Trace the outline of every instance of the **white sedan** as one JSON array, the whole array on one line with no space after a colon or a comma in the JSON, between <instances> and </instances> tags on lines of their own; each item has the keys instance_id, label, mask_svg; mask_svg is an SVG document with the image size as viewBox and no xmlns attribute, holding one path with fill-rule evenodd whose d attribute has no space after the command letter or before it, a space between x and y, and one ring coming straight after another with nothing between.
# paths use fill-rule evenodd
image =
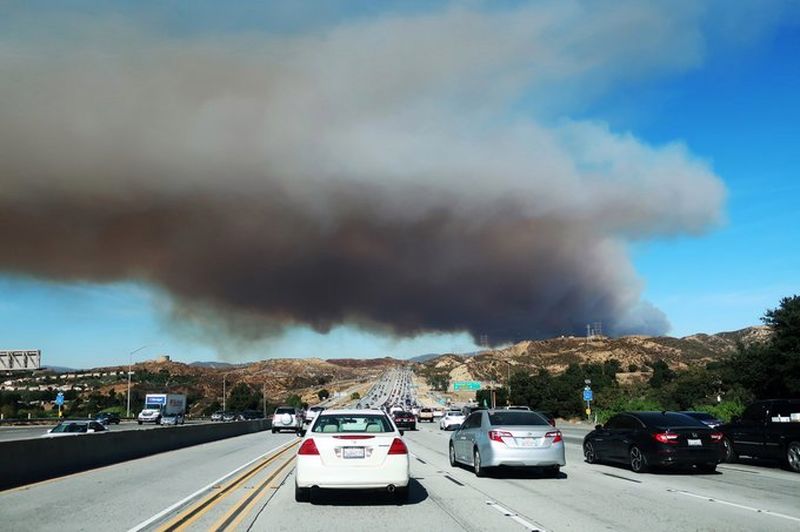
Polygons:
<instances>
[{"instance_id":1,"label":"white sedan","mask_svg":"<svg viewBox=\"0 0 800 532\"><path fill-rule=\"evenodd\" d=\"M440 420L440 430L454 430L460 427L466 418L460 410L448 410Z\"/></svg>"},{"instance_id":2,"label":"white sedan","mask_svg":"<svg viewBox=\"0 0 800 532\"><path fill-rule=\"evenodd\" d=\"M380 489L391 493L399 501L407 500L410 475L410 467L408 450L400 432L389 416L379 410L326 410L319 414L303 439L297 453L296 468L295 499L299 502L309 501L312 488L345 489Z\"/></svg>"}]
</instances>

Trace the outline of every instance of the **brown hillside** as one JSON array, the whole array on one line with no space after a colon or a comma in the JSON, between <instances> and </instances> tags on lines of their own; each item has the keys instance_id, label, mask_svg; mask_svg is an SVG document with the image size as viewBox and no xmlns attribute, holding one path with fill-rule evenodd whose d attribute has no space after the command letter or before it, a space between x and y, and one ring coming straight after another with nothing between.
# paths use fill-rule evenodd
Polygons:
<instances>
[{"instance_id":1,"label":"brown hillside","mask_svg":"<svg viewBox=\"0 0 800 532\"><path fill-rule=\"evenodd\" d=\"M621 375L622 379L646 377L650 367L656 360L665 360L673 369L683 369L692 365L703 364L720 358L735 351L739 342L746 344L763 341L769 337L769 329L765 327L751 327L740 331L726 332L713 335L698 334L682 338L637 336L629 336L617 338L597 337L589 339L581 337L564 337L546 340L524 341L504 348L488 351L472 357L464 357L450 354L440 356L419 364L417 368L421 374L448 373L451 381L459 380L504 381L509 371L533 371L544 368L554 373L563 372L571 363L601 363L612 359L620 362L623 372L630 373L628 377Z\"/></svg>"}]
</instances>

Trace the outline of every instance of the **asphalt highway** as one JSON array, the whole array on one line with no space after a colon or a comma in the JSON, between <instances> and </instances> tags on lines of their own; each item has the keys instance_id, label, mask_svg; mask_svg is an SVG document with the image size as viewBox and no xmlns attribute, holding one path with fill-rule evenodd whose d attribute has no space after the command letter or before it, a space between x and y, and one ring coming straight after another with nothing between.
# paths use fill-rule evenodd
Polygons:
<instances>
[{"instance_id":1,"label":"asphalt highway","mask_svg":"<svg viewBox=\"0 0 800 532\"><path fill-rule=\"evenodd\" d=\"M293 489L293 457L298 439L292 434L257 433L164 453L0 493L0 522L10 530L203 530L369 531L414 529L483 531L544 530L642 530L655 531L710 530L800 530L800 476L775 467L747 464L721 465L715 474L668 472L638 475L622 467L584 464L579 443L588 429L577 426L562 426L567 447L567 462L559 478L544 478L537 474L513 470L495 472L488 478L476 478L467 467L450 468L446 457L449 434L439 430L437 424L422 424L419 430L404 434L411 453L412 482L409 503L400 506L381 493L325 493L313 503L295 503Z\"/></svg>"}]
</instances>

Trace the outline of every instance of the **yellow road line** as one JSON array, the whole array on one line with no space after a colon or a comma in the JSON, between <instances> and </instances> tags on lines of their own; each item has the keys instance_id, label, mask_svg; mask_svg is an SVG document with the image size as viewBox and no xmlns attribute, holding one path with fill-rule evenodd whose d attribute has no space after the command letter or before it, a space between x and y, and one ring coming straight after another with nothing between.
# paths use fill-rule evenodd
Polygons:
<instances>
[{"instance_id":1,"label":"yellow road line","mask_svg":"<svg viewBox=\"0 0 800 532\"><path fill-rule=\"evenodd\" d=\"M280 466L251 493L245 495L223 516L209 528L214 531L234 530L240 525L242 520L253 510L253 508L263 497L273 480L286 470L288 466L292 465L294 457L290 457L287 461Z\"/></svg>"},{"instance_id":2,"label":"yellow road line","mask_svg":"<svg viewBox=\"0 0 800 532\"><path fill-rule=\"evenodd\" d=\"M257 464L237 478L228 483L229 484L220 490L210 494L192 506L182 512L174 518L158 528L159 532L169 532L186 529L195 522L234 490L266 467L286 452L294 448L297 442L279 451Z\"/></svg>"}]
</instances>

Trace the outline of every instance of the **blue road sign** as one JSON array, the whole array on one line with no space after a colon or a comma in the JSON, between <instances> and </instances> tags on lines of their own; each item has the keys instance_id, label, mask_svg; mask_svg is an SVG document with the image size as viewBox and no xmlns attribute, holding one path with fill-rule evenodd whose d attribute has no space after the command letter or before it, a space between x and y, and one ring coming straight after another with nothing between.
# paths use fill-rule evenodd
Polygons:
<instances>
[{"instance_id":1,"label":"blue road sign","mask_svg":"<svg viewBox=\"0 0 800 532\"><path fill-rule=\"evenodd\" d=\"M588 387L583 390L583 400L588 402L593 400L593 391Z\"/></svg>"},{"instance_id":2,"label":"blue road sign","mask_svg":"<svg viewBox=\"0 0 800 532\"><path fill-rule=\"evenodd\" d=\"M64 403L64 396L63 392L58 392L58 393L55 399L55 404L58 406L62 406Z\"/></svg>"}]
</instances>

